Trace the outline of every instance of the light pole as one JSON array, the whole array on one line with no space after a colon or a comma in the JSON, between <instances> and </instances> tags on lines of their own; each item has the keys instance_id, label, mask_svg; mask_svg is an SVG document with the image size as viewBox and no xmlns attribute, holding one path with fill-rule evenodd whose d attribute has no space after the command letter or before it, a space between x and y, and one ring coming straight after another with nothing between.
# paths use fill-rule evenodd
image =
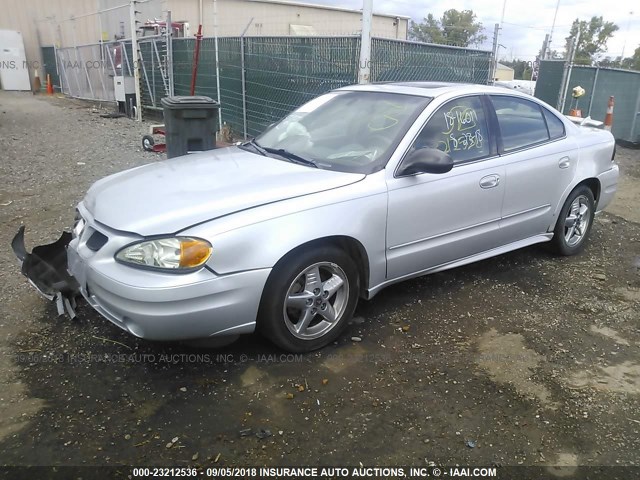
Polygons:
<instances>
[{"instance_id":1,"label":"light pole","mask_svg":"<svg viewBox=\"0 0 640 480\"><path fill-rule=\"evenodd\" d=\"M629 15L627 22L626 31L622 49L620 62L620 66L621 68L624 60L624 54L626 46L626 44L629 32L631 20L632 17L634 12L630 10Z\"/></svg>"},{"instance_id":2,"label":"light pole","mask_svg":"<svg viewBox=\"0 0 640 480\"><path fill-rule=\"evenodd\" d=\"M554 31L558 12L560 3L560 0L557 0L554 16L548 42L547 45L547 50L551 52L551 44ZM546 50L544 53L543 51L543 58L547 59L546 58L547 54Z\"/></svg>"}]
</instances>

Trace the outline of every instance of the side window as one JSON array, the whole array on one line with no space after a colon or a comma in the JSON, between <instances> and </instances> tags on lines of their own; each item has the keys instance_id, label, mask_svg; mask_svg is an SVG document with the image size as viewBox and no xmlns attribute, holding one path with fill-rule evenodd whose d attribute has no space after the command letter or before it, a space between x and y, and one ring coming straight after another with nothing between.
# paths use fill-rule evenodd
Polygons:
<instances>
[{"instance_id":1,"label":"side window","mask_svg":"<svg viewBox=\"0 0 640 480\"><path fill-rule=\"evenodd\" d=\"M505 152L509 152L545 141L550 139L544 117L538 104L527 100L514 97L502 96L490 96L496 112L503 142L503 148Z\"/></svg>"},{"instance_id":2,"label":"side window","mask_svg":"<svg viewBox=\"0 0 640 480\"><path fill-rule=\"evenodd\" d=\"M478 96L470 96L453 100L440 107L425 125L413 144L412 148L416 149L423 148L436 148L449 154L456 163L483 158L489 155L490 149L487 123L482 102Z\"/></svg>"},{"instance_id":3,"label":"side window","mask_svg":"<svg viewBox=\"0 0 640 480\"><path fill-rule=\"evenodd\" d=\"M547 125L550 137L552 140L560 138L565 135L565 129L564 125L560 119L555 115L545 108L542 108Z\"/></svg>"}]
</instances>

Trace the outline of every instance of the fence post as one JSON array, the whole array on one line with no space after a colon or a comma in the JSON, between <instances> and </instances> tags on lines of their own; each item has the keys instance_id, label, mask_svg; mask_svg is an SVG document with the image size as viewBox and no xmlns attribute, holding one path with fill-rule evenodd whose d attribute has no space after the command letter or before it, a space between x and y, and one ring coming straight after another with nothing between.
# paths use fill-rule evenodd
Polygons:
<instances>
[{"instance_id":1,"label":"fence post","mask_svg":"<svg viewBox=\"0 0 640 480\"><path fill-rule=\"evenodd\" d=\"M218 21L217 0L213 0L214 30L214 38L215 60L216 82L216 86L218 106L218 123L219 121L218 130L220 131L223 125L222 122L222 108L221 103L220 80L219 57L218 30Z\"/></svg>"},{"instance_id":2,"label":"fence post","mask_svg":"<svg viewBox=\"0 0 640 480\"><path fill-rule=\"evenodd\" d=\"M560 112L563 113L565 108L567 92L568 92L569 84L572 72L573 65L580 35L579 31L571 44L570 53L568 57L569 61L565 66L560 90L558 103L559 107L557 107Z\"/></svg>"},{"instance_id":3,"label":"fence post","mask_svg":"<svg viewBox=\"0 0 640 480\"><path fill-rule=\"evenodd\" d=\"M245 35L247 31L252 23L254 18L252 17L246 26L242 33L240 37L241 57L241 73L242 95L243 126L243 137L246 141L247 137L247 119L246 96L246 86L245 63Z\"/></svg>"},{"instance_id":4,"label":"fence post","mask_svg":"<svg viewBox=\"0 0 640 480\"><path fill-rule=\"evenodd\" d=\"M633 113L633 115L631 123L629 141L634 143L640 140L640 138L634 136L636 132L637 121L640 116L640 89L638 89L638 93L636 101L635 110Z\"/></svg>"},{"instance_id":5,"label":"fence post","mask_svg":"<svg viewBox=\"0 0 640 480\"><path fill-rule=\"evenodd\" d=\"M129 10L130 8L130 26L131 30L133 73L134 73L135 93L136 100L135 119L137 121L142 121L142 107L140 81L140 55L137 37L136 12L135 8L136 0L130 0ZM126 47L122 46L124 50Z\"/></svg>"},{"instance_id":6,"label":"fence post","mask_svg":"<svg viewBox=\"0 0 640 480\"><path fill-rule=\"evenodd\" d=\"M595 94L598 77L600 69L598 65L595 72L594 79L591 90L591 95L588 107L587 116L590 116L592 106Z\"/></svg>"},{"instance_id":7,"label":"fence post","mask_svg":"<svg viewBox=\"0 0 640 480\"><path fill-rule=\"evenodd\" d=\"M370 83L371 44L371 35L373 0L363 0L362 26L361 37L361 43L358 74L358 84L366 84Z\"/></svg>"},{"instance_id":8,"label":"fence post","mask_svg":"<svg viewBox=\"0 0 640 480\"><path fill-rule=\"evenodd\" d=\"M166 52L167 57L166 59L167 63L166 67L168 79L169 91L169 96L174 97L174 83L173 60L173 43L172 45L173 32L171 10L167 11L166 26Z\"/></svg>"}]
</instances>

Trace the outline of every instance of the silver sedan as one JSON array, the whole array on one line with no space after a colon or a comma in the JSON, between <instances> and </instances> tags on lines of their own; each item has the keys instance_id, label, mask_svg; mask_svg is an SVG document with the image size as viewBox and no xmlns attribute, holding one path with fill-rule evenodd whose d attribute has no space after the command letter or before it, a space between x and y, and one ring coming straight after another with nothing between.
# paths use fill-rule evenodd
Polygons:
<instances>
[{"instance_id":1,"label":"silver sedan","mask_svg":"<svg viewBox=\"0 0 640 480\"><path fill-rule=\"evenodd\" d=\"M483 86L423 83L401 83L347 87L333 91L305 104L250 142L151 164L110 176L94 184L78 206L73 234L26 254L21 230L14 240L14 249L23 262L23 272L42 293L57 301L60 309L72 312L78 291L105 319L136 336L152 340L189 340L231 337L259 330L281 348L295 352L315 350L336 339L352 315L359 298L370 299L386 286L406 279L448 269L540 242L549 242L558 254L575 255L584 248L596 213L607 206L615 193L618 177L613 136L605 130L577 125L543 102L515 91Z\"/></svg>"}]
</instances>

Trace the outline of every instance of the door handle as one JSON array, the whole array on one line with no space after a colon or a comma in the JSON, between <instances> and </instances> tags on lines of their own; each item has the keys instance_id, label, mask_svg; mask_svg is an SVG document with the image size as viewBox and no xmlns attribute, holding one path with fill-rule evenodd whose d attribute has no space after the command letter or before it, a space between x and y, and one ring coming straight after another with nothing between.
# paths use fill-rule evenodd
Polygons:
<instances>
[{"instance_id":1,"label":"door handle","mask_svg":"<svg viewBox=\"0 0 640 480\"><path fill-rule=\"evenodd\" d=\"M559 168L564 169L568 168L570 165L570 158L568 157L564 157L560 159L558 164Z\"/></svg>"},{"instance_id":2,"label":"door handle","mask_svg":"<svg viewBox=\"0 0 640 480\"><path fill-rule=\"evenodd\" d=\"M495 187L499 185L500 181L500 176L496 174L491 174L493 175L488 175L482 178L479 183L481 188L486 189Z\"/></svg>"}]
</instances>

